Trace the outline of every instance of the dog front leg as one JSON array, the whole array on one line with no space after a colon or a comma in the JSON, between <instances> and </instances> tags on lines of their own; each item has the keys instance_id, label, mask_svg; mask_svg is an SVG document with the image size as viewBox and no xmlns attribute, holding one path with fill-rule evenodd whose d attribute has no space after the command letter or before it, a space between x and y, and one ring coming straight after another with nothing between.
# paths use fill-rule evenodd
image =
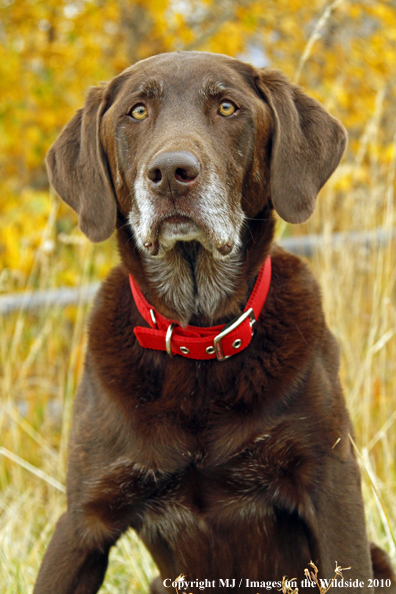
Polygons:
<instances>
[{"instance_id":1,"label":"dog front leg","mask_svg":"<svg viewBox=\"0 0 396 594\"><path fill-rule=\"evenodd\" d=\"M112 542L107 539L93 541L89 544L81 537L73 524L73 518L66 512L58 521L53 537L43 559L33 594L95 594L103 582L108 562L109 548L116 542L116 537Z\"/></svg>"}]
</instances>

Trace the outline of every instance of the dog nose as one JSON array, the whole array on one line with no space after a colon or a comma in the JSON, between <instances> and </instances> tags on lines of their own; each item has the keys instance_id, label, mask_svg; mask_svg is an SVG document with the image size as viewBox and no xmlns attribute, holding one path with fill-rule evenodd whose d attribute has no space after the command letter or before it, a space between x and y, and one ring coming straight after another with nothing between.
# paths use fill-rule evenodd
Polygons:
<instances>
[{"instance_id":1,"label":"dog nose","mask_svg":"<svg viewBox=\"0 0 396 594\"><path fill-rule=\"evenodd\" d=\"M197 180L201 170L200 162L193 154L187 151L171 151L163 152L156 156L150 164L147 171L147 175L150 184L153 189L160 194L173 193L180 195L185 194Z\"/></svg>"}]
</instances>

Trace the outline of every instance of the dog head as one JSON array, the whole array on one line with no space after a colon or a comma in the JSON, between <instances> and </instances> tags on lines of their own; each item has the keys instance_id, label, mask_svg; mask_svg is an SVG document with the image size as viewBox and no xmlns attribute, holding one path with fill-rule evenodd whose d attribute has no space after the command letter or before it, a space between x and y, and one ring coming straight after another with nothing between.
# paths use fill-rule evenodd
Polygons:
<instances>
[{"instance_id":1,"label":"dog head","mask_svg":"<svg viewBox=\"0 0 396 594\"><path fill-rule=\"evenodd\" d=\"M298 223L306 221L313 212L317 193L338 165L345 147L346 135L342 125L318 103L286 80L279 72L255 68L230 57L202 52L179 52L155 56L133 65L107 84L90 90L85 105L65 127L48 153L47 164L51 183L61 198L78 213L80 229L94 242L106 240L114 230L118 211L131 227L137 247L144 253L160 257L180 241L197 241L216 258L223 259L239 249L244 220L254 218L269 203L287 222Z\"/></svg>"}]
</instances>

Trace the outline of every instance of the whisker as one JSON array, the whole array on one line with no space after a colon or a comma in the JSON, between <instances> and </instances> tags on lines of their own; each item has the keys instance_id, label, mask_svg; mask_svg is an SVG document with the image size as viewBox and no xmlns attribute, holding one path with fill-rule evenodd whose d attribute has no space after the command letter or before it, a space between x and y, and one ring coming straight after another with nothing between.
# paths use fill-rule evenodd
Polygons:
<instances>
[{"instance_id":1,"label":"whisker","mask_svg":"<svg viewBox=\"0 0 396 594\"><path fill-rule=\"evenodd\" d=\"M245 216L245 220L263 221L270 221L273 219L271 218L263 218L249 217Z\"/></svg>"}]
</instances>

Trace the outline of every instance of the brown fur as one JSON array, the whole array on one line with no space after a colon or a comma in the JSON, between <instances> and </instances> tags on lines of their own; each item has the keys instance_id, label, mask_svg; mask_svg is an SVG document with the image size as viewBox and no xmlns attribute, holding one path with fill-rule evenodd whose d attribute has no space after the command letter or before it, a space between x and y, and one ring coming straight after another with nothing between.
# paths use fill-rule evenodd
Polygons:
<instances>
[{"instance_id":1,"label":"brown fur","mask_svg":"<svg viewBox=\"0 0 396 594\"><path fill-rule=\"evenodd\" d=\"M284 575L300 578L312 558L324 579L333 576L335 562L352 568L345 577L365 582L353 592L372 592L368 581L375 575L392 579L392 587L377 592L396 592L395 577L385 553L367 541L358 467L348 437L352 430L338 379L339 350L324 321L319 288L305 264L273 244L273 207L289 222L302 222L313 212L316 195L338 164L346 144L343 127L317 103L275 71L259 70L226 56L184 52L160 55L134 65L105 86L91 90L84 108L68 124L48 154L50 180L62 198L78 212L81 229L95 242L109 237L116 223L122 265L111 272L98 294L91 317L85 371L75 401L67 477L68 509L59 521L39 573L34 594L94 594L104 579L109 549L130 526L137 531L152 554L162 576L152 584L152 592L163 592L162 580L184 574L187 580L217 580L212 592L253 591L244 581L280 581ZM273 273L268 297L249 348L224 362L191 360L139 347L133 327L145 324L134 303L127 276L132 273L149 301L162 313L185 324L226 323L242 311L262 262L271 253ZM192 154L201 164L181 180L171 172L176 151L182 152L180 167L187 171ZM146 174L161 161L168 184L152 181ZM234 102L238 110L230 117L220 116L217 106L225 100ZM148 107L148 118L138 121L131 117L131 109L139 103ZM237 579L235 588L221 587L219 579ZM255 586L254 593L268 590Z\"/></svg>"}]
</instances>

